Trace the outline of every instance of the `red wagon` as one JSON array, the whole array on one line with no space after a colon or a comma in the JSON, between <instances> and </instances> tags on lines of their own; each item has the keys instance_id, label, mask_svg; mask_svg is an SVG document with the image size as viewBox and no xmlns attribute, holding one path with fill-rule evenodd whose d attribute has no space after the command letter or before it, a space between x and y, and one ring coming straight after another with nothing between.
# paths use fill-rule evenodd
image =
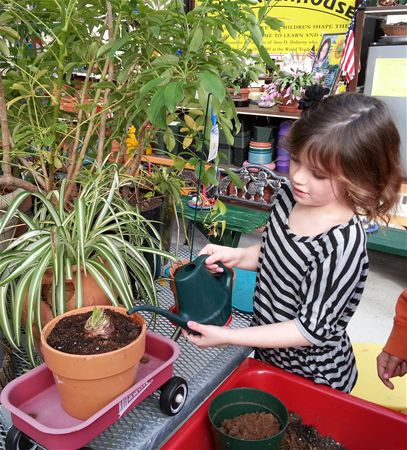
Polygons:
<instances>
[{"instance_id":1,"label":"red wagon","mask_svg":"<svg viewBox=\"0 0 407 450\"><path fill-rule=\"evenodd\" d=\"M146 341L146 351L138 370L137 379L134 385L98 412L86 420L75 419L63 410L52 374L44 364L11 381L3 390L1 394L1 403L11 414L13 426L7 433L5 444L6 450L17 450L23 448L30 448L24 443L31 440L43 446L48 450L74 450L79 449L123 416L157 389L161 388L160 401L160 407L163 412L169 415L176 415L184 405L188 392L187 382L181 377L173 376L173 363L179 355L179 348L177 343L158 334L148 331Z\"/></svg>"}]
</instances>

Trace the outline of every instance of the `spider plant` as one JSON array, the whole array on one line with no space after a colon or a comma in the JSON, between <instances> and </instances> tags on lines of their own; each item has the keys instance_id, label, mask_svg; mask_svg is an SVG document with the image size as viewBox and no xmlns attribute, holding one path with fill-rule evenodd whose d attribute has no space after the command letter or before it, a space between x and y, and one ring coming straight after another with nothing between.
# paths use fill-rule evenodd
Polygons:
<instances>
[{"instance_id":1,"label":"spider plant","mask_svg":"<svg viewBox=\"0 0 407 450\"><path fill-rule=\"evenodd\" d=\"M81 271L92 276L105 293L112 305L122 304L129 309L137 300L158 304L153 276L145 255L150 253L174 260L170 254L162 250L159 236L152 223L126 202L119 193L120 181L118 170L101 172L92 180L88 180L68 212L64 207L64 193L68 182L62 182L60 189L46 194L24 192L18 195L0 223L0 233L15 214L28 225L28 231L10 244L6 251L0 254L0 325L4 335L13 347L17 349L21 346L22 309L27 301L27 319L25 324L26 348L30 361L34 364L34 343L32 327L35 322L41 331L40 307L42 300L42 279L46 273L52 273L52 312L54 316L62 314L66 309L65 280L71 280L76 276L76 309L83 305ZM20 212L17 207L29 195L36 197L36 207L32 217ZM136 301L131 287L130 276L135 280Z\"/></svg>"}]
</instances>

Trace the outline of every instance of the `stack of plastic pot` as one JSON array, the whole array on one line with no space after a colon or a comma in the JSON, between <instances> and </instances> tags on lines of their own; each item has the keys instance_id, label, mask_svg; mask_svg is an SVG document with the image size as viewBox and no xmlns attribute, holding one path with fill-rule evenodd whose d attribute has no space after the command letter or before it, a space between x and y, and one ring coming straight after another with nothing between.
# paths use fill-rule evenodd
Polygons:
<instances>
[{"instance_id":1,"label":"stack of plastic pot","mask_svg":"<svg viewBox=\"0 0 407 450\"><path fill-rule=\"evenodd\" d=\"M277 172L288 173L289 169L290 161L290 154L287 150L287 145L286 138L289 131L292 125L292 121L283 121L280 125L278 133L277 146L276 164L276 168Z\"/></svg>"},{"instance_id":2,"label":"stack of plastic pot","mask_svg":"<svg viewBox=\"0 0 407 450\"><path fill-rule=\"evenodd\" d=\"M267 164L271 163L272 159L272 134L273 128L266 126L253 126L253 139L251 140L249 145L248 162L254 164Z\"/></svg>"},{"instance_id":3,"label":"stack of plastic pot","mask_svg":"<svg viewBox=\"0 0 407 450\"><path fill-rule=\"evenodd\" d=\"M272 159L272 142L262 142L251 140L249 145L248 162L254 164L262 164L262 165L271 163Z\"/></svg>"}]
</instances>

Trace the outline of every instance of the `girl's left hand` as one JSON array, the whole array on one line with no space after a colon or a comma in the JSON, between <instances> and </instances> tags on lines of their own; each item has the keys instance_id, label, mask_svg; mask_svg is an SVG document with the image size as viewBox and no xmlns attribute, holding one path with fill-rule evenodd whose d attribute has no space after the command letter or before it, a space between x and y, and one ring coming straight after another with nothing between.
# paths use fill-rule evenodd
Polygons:
<instances>
[{"instance_id":1,"label":"girl's left hand","mask_svg":"<svg viewBox=\"0 0 407 450\"><path fill-rule=\"evenodd\" d=\"M182 335L190 342L201 348L221 346L228 344L227 336L230 331L228 328L218 326L208 325L203 325L192 321L188 321L187 325L190 329L199 333L198 335L190 333L186 330L182 330Z\"/></svg>"}]
</instances>

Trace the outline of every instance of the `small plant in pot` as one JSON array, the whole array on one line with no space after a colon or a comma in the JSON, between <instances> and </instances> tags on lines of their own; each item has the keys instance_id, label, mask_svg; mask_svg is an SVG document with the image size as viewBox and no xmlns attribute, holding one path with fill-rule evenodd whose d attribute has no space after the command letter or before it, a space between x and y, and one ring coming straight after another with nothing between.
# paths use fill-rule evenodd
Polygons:
<instances>
[{"instance_id":1,"label":"small plant in pot","mask_svg":"<svg viewBox=\"0 0 407 450\"><path fill-rule=\"evenodd\" d=\"M138 367L145 350L146 326L143 318L137 314L128 317L126 308L107 306L87 307L67 312L55 318L44 327L41 334L41 348L45 363L52 372L61 398L62 405L68 414L79 419L86 420L135 383Z\"/></svg>"},{"instance_id":2,"label":"small plant in pot","mask_svg":"<svg viewBox=\"0 0 407 450\"><path fill-rule=\"evenodd\" d=\"M25 322L26 350L32 364L36 363L34 344L35 340L35 327L40 332L46 321L71 309L89 305L102 304L123 305L129 310L135 303L146 302L158 305L154 279L146 257L148 253L174 260L173 256L161 249L161 242L153 224L127 203L120 194L120 183L118 171L114 167L104 172L99 172L83 185L72 209L68 212L64 207L64 191L66 183L62 183L60 190L53 191L47 197L40 193L31 194L37 199L33 218L18 211L18 206L29 193L25 192L16 197L0 224L0 233L15 213L28 225L28 231L11 243L7 250L0 254L0 326L6 339L17 351L21 344L21 327ZM103 300L96 299L96 289L103 295ZM87 287L89 279L93 284Z\"/></svg>"},{"instance_id":3,"label":"small plant in pot","mask_svg":"<svg viewBox=\"0 0 407 450\"><path fill-rule=\"evenodd\" d=\"M232 98L235 103L249 101L250 85L253 81L257 81L258 77L264 70L260 60L253 57L249 57L247 58L240 58L240 63L234 71L226 76L229 86L229 90Z\"/></svg>"},{"instance_id":4,"label":"small plant in pot","mask_svg":"<svg viewBox=\"0 0 407 450\"><path fill-rule=\"evenodd\" d=\"M271 83L267 85L264 93L259 103L259 107L271 107L277 104L281 111L290 112L298 112L299 101L302 99L307 88L314 85L323 85L323 74L312 71L312 66L307 66L306 61L301 61L291 62L285 65L272 75Z\"/></svg>"}]
</instances>

